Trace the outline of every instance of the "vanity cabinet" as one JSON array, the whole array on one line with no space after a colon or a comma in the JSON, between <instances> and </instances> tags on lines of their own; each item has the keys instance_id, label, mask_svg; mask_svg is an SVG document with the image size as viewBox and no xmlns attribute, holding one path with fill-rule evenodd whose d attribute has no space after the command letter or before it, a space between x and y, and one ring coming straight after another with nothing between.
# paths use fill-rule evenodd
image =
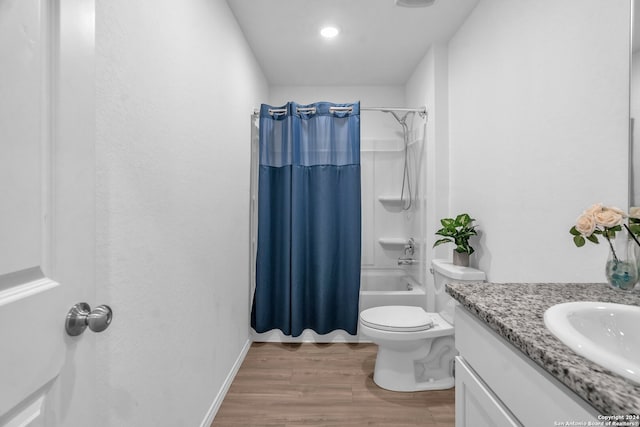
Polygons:
<instances>
[{"instance_id":1,"label":"vanity cabinet","mask_svg":"<svg viewBox=\"0 0 640 427\"><path fill-rule=\"evenodd\" d=\"M456 371L455 386L456 426L493 427L516 427L521 425L488 387L473 371L461 357L456 357L455 361Z\"/></svg>"},{"instance_id":2,"label":"vanity cabinet","mask_svg":"<svg viewBox=\"0 0 640 427\"><path fill-rule=\"evenodd\" d=\"M482 321L460 306L456 310L455 324L456 330L456 347L459 353L455 363L456 409L456 427L481 427L521 426L530 427L570 425L597 425L599 414L594 408L492 330Z\"/></svg>"}]
</instances>

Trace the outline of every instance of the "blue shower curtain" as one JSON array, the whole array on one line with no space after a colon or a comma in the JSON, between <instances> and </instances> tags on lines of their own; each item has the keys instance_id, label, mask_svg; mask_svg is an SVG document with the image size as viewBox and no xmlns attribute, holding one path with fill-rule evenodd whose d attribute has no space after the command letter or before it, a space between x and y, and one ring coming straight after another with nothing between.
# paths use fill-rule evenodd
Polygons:
<instances>
[{"instance_id":1,"label":"blue shower curtain","mask_svg":"<svg viewBox=\"0 0 640 427\"><path fill-rule=\"evenodd\" d=\"M323 102L304 106L291 102L282 107L261 105L259 135L258 234L256 272L256 283L251 316L252 327L259 333L279 328L286 335L298 336L307 328L323 335L339 328L356 335L358 319L361 255L360 140L360 125L359 104L336 104Z\"/></svg>"}]
</instances>

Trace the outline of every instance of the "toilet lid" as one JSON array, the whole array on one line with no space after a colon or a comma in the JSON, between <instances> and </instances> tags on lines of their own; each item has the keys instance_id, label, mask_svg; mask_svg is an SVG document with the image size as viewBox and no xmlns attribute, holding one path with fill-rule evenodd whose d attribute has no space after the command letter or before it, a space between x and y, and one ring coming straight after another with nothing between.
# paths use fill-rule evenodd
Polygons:
<instances>
[{"instance_id":1,"label":"toilet lid","mask_svg":"<svg viewBox=\"0 0 640 427\"><path fill-rule=\"evenodd\" d=\"M363 324L370 327L383 330L396 331L404 331L406 332L426 330L432 328L434 324L431 316L420 307L406 306L382 306L366 309L360 313L360 318Z\"/></svg>"}]
</instances>

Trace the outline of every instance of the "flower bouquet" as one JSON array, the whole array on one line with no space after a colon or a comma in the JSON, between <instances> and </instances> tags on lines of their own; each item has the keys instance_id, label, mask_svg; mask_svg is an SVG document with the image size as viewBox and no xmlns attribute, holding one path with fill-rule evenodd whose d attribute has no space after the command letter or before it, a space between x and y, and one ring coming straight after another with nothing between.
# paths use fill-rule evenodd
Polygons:
<instances>
[{"instance_id":1,"label":"flower bouquet","mask_svg":"<svg viewBox=\"0 0 640 427\"><path fill-rule=\"evenodd\" d=\"M632 290L638 280L638 268L635 256L635 248L628 245L636 243L628 241L624 249L617 252L614 243L617 232L622 231L623 224L630 232L630 228L623 223L628 214L615 207L607 207L600 204L595 204L583 212L578 218L575 225L570 229L575 245L582 248L588 240L595 244L599 243L598 235L604 237L608 244L610 251L605 271L608 282L614 288L625 290Z\"/></svg>"}]
</instances>

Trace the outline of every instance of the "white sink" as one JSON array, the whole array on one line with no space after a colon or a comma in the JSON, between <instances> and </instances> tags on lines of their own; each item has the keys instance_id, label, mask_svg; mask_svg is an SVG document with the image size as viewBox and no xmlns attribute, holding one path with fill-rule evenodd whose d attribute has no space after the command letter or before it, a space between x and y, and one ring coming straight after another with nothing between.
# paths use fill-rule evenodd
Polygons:
<instances>
[{"instance_id":1,"label":"white sink","mask_svg":"<svg viewBox=\"0 0 640 427\"><path fill-rule=\"evenodd\" d=\"M546 310L544 317L545 324L552 334L578 354L596 363L609 370L640 385L640 307L627 305L598 302L571 302L555 305Z\"/></svg>"}]
</instances>

